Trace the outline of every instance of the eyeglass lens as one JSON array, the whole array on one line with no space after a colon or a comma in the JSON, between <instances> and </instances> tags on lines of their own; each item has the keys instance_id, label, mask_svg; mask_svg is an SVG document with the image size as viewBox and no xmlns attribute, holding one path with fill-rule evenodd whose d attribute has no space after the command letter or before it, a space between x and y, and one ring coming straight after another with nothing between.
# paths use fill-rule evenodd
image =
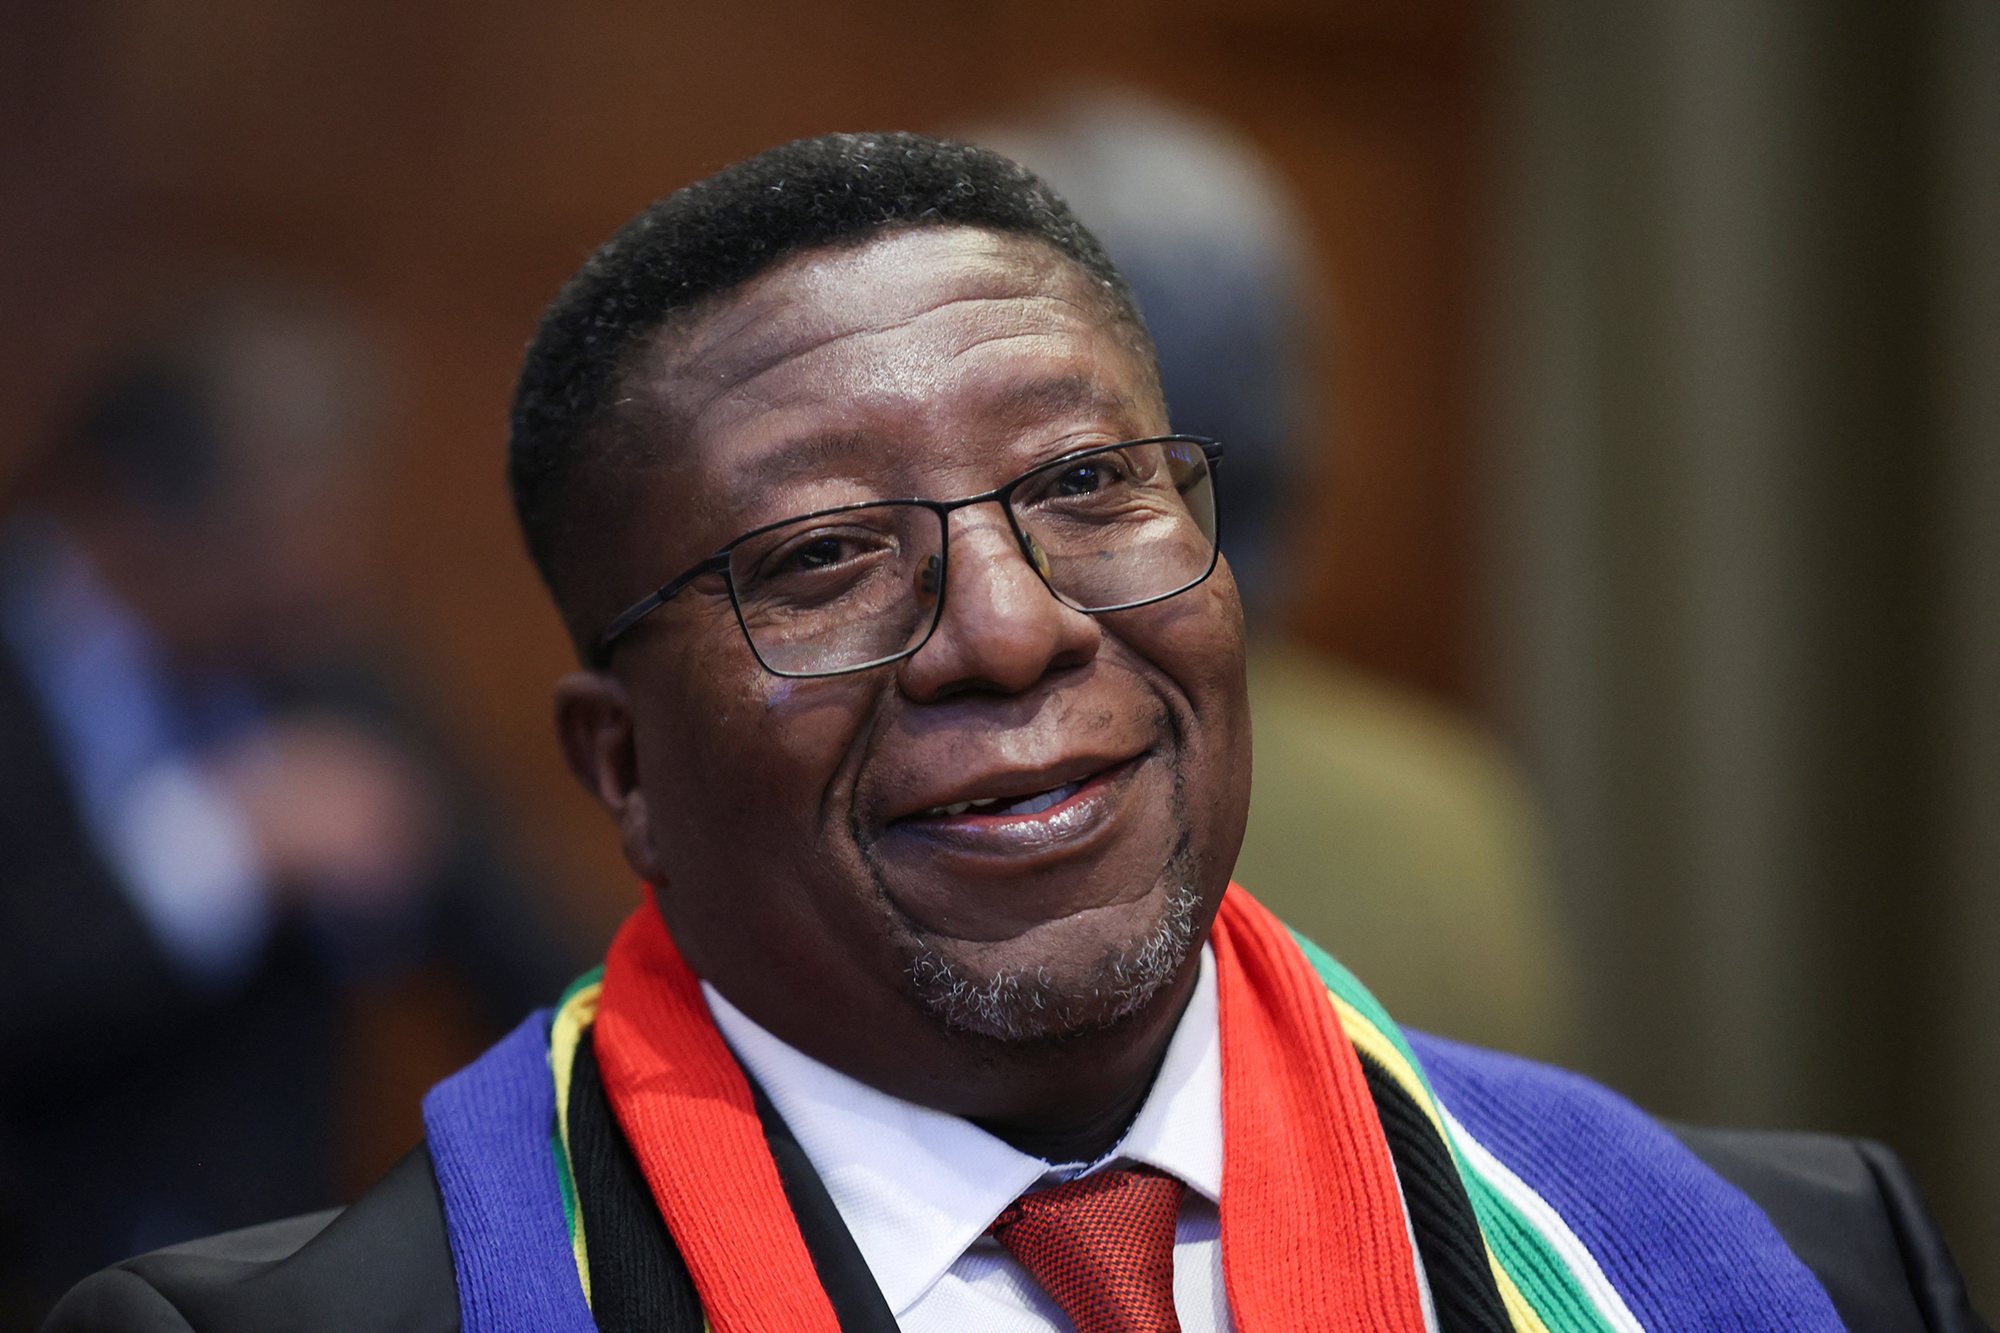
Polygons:
<instances>
[{"instance_id":1,"label":"eyeglass lens","mask_svg":"<svg viewBox=\"0 0 2000 1333\"><path fill-rule=\"evenodd\" d=\"M759 658L771 670L790 675L832 674L895 658L921 642L934 625L942 595L947 516L920 504L887 502L787 525L740 544L731 553L730 580L742 626ZM1059 461L1019 479L1007 496L1009 515L1029 561L1056 597L1080 612L1108 611L1169 596L1205 578L1214 561L1216 524L1212 475L1200 445L1176 440L1129 444Z\"/></svg>"}]
</instances>

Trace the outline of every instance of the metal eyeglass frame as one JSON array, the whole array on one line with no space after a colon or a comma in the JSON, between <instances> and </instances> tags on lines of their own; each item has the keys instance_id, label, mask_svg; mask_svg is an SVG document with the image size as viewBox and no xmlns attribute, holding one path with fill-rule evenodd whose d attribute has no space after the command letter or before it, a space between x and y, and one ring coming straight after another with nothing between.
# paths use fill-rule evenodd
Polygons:
<instances>
[{"instance_id":1,"label":"metal eyeglass frame","mask_svg":"<svg viewBox=\"0 0 2000 1333\"><path fill-rule=\"evenodd\" d=\"M1014 489L1031 477L1057 467L1137 445L1183 443L1199 446L1208 467L1211 487L1215 486L1223 445L1212 438L1186 434L1170 434L1095 446L1039 464L993 490L947 502L914 498L861 501L797 515L745 532L625 610L599 635L591 650L592 667L606 670L616 643L644 618L678 594L695 579L710 572L722 574L740 630L759 665L770 674L791 679L815 679L850 674L901 660L921 650L941 623L948 570L950 532L949 515L959 509L988 502L999 502L1023 556L1054 597L1070 606L1052 586L1034 556L1029 535L1022 528L1009 502ZM937 602L923 636L895 653L831 671L795 672L776 669L764 660L745 621L730 568L733 550L743 543L775 530L817 518L888 506L917 506L937 514L941 527ZM1215 527L1209 563L1197 577L1171 591L1135 601L1097 608L1073 608L1093 615L1134 609L1171 598L1199 585L1211 576L1219 560L1221 523L1219 489L1214 501Z\"/></svg>"}]
</instances>

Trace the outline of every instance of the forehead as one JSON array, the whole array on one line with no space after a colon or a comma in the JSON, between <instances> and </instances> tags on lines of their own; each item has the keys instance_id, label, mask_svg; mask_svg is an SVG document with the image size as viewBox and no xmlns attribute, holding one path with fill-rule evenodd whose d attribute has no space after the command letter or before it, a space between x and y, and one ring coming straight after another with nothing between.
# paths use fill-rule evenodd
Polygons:
<instances>
[{"instance_id":1,"label":"forehead","mask_svg":"<svg viewBox=\"0 0 2000 1333\"><path fill-rule=\"evenodd\" d=\"M1080 268L1038 241L964 228L922 228L893 233L856 248L812 251L779 265L659 342L632 389L654 397L678 421L683 442L673 461L723 508L735 511L794 482L934 473L970 459L1004 459L1012 442L1033 451L1047 432L1069 426L1119 435L1165 428L1156 390L1132 335Z\"/></svg>"}]
</instances>

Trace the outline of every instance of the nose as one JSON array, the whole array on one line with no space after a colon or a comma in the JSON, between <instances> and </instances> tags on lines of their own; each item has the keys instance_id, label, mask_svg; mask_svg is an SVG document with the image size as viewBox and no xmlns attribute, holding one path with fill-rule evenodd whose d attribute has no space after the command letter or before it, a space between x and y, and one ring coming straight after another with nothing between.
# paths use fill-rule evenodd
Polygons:
<instances>
[{"instance_id":1,"label":"nose","mask_svg":"<svg viewBox=\"0 0 2000 1333\"><path fill-rule=\"evenodd\" d=\"M981 505L955 513L942 618L926 645L900 664L902 690L915 700L930 703L968 691L1016 695L1033 687L1053 671L1088 664L1097 654L1102 632L1096 619L1062 604L1035 573L998 506Z\"/></svg>"}]
</instances>

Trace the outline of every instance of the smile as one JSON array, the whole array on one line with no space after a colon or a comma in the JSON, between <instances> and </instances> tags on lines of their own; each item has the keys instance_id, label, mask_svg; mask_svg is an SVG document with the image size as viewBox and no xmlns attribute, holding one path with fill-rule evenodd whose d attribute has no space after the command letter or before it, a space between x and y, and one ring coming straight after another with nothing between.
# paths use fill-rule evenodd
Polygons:
<instances>
[{"instance_id":1,"label":"smile","mask_svg":"<svg viewBox=\"0 0 2000 1333\"><path fill-rule=\"evenodd\" d=\"M915 855L928 861L941 855L963 867L978 863L996 871L1004 865L1016 873L1035 862L1081 854L1109 834L1145 764L1144 754L1043 787L1055 774L1028 779L1012 789L988 787L989 795L964 794L961 799L923 807L890 821L884 831L888 838L878 849L892 857Z\"/></svg>"},{"instance_id":2,"label":"smile","mask_svg":"<svg viewBox=\"0 0 2000 1333\"><path fill-rule=\"evenodd\" d=\"M1025 816L1039 814L1075 795L1085 784L1077 780L1022 798L989 798L965 801L934 807L920 812L919 818L951 817L973 812L998 816Z\"/></svg>"},{"instance_id":3,"label":"smile","mask_svg":"<svg viewBox=\"0 0 2000 1333\"><path fill-rule=\"evenodd\" d=\"M929 802L887 822L862 848L894 905L922 930L971 941L1011 939L1027 930L1130 898L1133 885L1153 882L1175 839L1167 773L1159 751L1149 748L1125 758L1103 755L1042 769L967 778L956 791L935 789L915 797Z\"/></svg>"}]
</instances>

